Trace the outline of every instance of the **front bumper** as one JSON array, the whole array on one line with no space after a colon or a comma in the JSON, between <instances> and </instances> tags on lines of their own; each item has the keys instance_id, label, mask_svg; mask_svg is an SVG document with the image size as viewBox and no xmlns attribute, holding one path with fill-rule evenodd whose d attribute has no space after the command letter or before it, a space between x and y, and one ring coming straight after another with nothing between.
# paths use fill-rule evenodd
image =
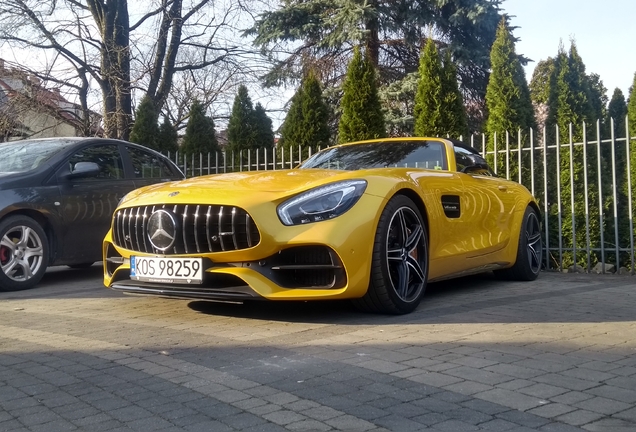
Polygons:
<instances>
[{"instance_id":1,"label":"front bumper","mask_svg":"<svg viewBox=\"0 0 636 432\"><path fill-rule=\"evenodd\" d=\"M362 297L368 288L373 246L379 213L383 206L383 198L363 194L359 202L348 212L331 220L296 226L284 226L272 212L265 217L253 216L261 234L260 242L256 246L241 250L196 254L170 255L185 257L203 257L205 272L202 284L176 284L141 282L130 279L129 256L160 256L130 250L117 246L113 240L112 231L107 234L103 244L104 260L104 283L107 287L128 293L184 298L238 301L254 299L286 300L339 299Z\"/></svg>"}]
</instances>

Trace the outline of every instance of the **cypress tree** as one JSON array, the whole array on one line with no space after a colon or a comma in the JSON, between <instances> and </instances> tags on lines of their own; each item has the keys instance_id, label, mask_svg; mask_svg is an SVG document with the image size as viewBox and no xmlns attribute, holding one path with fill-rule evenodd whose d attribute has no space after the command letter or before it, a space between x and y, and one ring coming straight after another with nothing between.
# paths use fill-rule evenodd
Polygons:
<instances>
[{"instance_id":1,"label":"cypress tree","mask_svg":"<svg viewBox=\"0 0 636 432\"><path fill-rule=\"evenodd\" d=\"M199 101L195 99L190 109L188 121L183 141L182 152L187 155L214 152L218 150L218 144L216 136L215 125L213 119L205 115L205 109Z\"/></svg>"},{"instance_id":2,"label":"cypress tree","mask_svg":"<svg viewBox=\"0 0 636 432\"><path fill-rule=\"evenodd\" d=\"M450 51L446 51L445 59L443 64L442 75L443 104L441 112L442 116L442 123L445 129L444 134L454 138L459 138L467 135L468 131L466 111L463 102L462 94L459 89L457 78L457 69L451 57Z\"/></svg>"},{"instance_id":3,"label":"cypress tree","mask_svg":"<svg viewBox=\"0 0 636 432\"><path fill-rule=\"evenodd\" d=\"M627 106L625 98L621 90L616 87L608 106L606 124L610 133L609 136L612 137L612 131L615 139L615 163L614 167L616 175L617 189L616 198L617 218L619 241L619 246L624 247L629 247L630 243L629 239L631 235L629 228L629 222L628 189L626 188L627 170L627 158L625 142L620 139L626 137L625 120L627 113ZM608 225L608 234L613 238L614 236L613 223ZM623 264L629 262L627 254L618 261ZM613 208L608 205L608 213L613 214ZM606 171L612 174L611 168ZM614 130L611 129L613 119ZM613 185L613 177L610 181Z\"/></svg>"},{"instance_id":4,"label":"cypress tree","mask_svg":"<svg viewBox=\"0 0 636 432\"><path fill-rule=\"evenodd\" d=\"M548 59L540 61L534 69L531 81L529 85L530 95L534 108L535 118L540 129L539 132L545 128L549 113L549 105L551 92L554 86L555 68L556 63L554 58L548 58Z\"/></svg>"},{"instance_id":5,"label":"cypress tree","mask_svg":"<svg viewBox=\"0 0 636 432\"><path fill-rule=\"evenodd\" d=\"M329 110L323 98L320 83L314 73L310 72L305 78L292 98L290 108L281 129L281 143L286 150L292 148L296 149L300 146L303 153L303 157L307 156L309 147L315 149L320 146L325 146L329 145L330 133L328 124L329 116Z\"/></svg>"},{"instance_id":6,"label":"cypress tree","mask_svg":"<svg viewBox=\"0 0 636 432\"><path fill-rule=\"evenodd\" d=\"M137 110L133 127L130 134L129 139L132 142L140 144L156 150L161 150L159 146L159 127L157 123L158 114L151 99L146 96L142 100Z\"/></svg>"},{"instance_id":7,"label":"cypress tree","mask_svg":"<svg viewBox=\"0 0 636 432\"><path fill-rule=\"evenodd\" d=\"M330 134L328 122L329 120L329 110L323 98L321 85L315 73L309 72L303 86L303 92L302 109L304 137L303 142L299 143L304 149L308 147L316 148L320 146L326 146L329 144Z\"/></svg>"},{"instance_id":8,"label":"cypress tree","mask_svg":"<svg viewBox=\"0 0 636 432\"><path fill-rule=\"evenodd\" d=\"M254 108L246 86L240 85L234 100L227 131L228 135L228 148L236 154L242 150L248 150L257 147L254 123Z\"/></svg>"},{"instance_id":9,"label":"cypress tree","mask_svg":"<svg viewBox=\"0 0 636 432\"><path fill-rule=\"evenodd\" d=\"M486 132L488 136L487 149L493 152L495 133L497 137L497 147L500 151L506 144L506 131L510 136L510 148L518 147L518 151L529 145L528 136L530 129L536 126L533 108L529 90L523 67L515 50L515 44L505 19L501 19L496 38L491 51L491 62L492 70L487 88L486 97L488 116L486 123ZM509 162L511 179L518 180L518 159L514 154ZM506 161L504 156L497 155L497 173L505 174ZM524 184L529 185L529 172L525 172L523 176ZM523 152L523 160L529 160L529 153ZM523 162L521 166L528 166Z\"/></svg>"},{"instance_id":10,"label":"cypress tree","mask_svg":"<svg viewBox=\"0 0 636 432\"><path fill-rule=\"evenodd\" d=\"M304 95L302 82L291 99L290 107L280 130L281 137L279 142L282 147L286 149L300 145L303 141L303 132L302 128L304 123L304 119L302 110Z\"/></svg>"},{"instance_id":11,"label":"cypress tree","mask_svg":"<svg viewBox=\"0 0 636 432\"><path fill-rule=\"evenodd\" d=\"M631 179L631 185L632 203L636 202L636 143L635 139L636 135L636 74L635 72L632 85L630 89L630 93L627 110L628 111L629 129L630 149L629 159L630 161L630 172L628 177L626 172L624 182L624 190L626 194L629 193L629 187L628 178ZM636 225L635 223L633 235L636 236Z\"/></svg>"},{"instance_id":12,"label":"cypress tree","mask_svg":"<svg viewBox=\"0 0 636 432\"><path fill-rule=\"evenodd\" d=\"M573 41L568 54L561 46L555 62L555 75L549 104L550 110L548 122L558 127L560 165L559 170L561 185L562 221L562 237L565 245L574 245L577 250L576 257L570 253L565 253L563 258L565 267L575 263L585 266L593 264L597 257L595 253L587 254L587 248L600 247L600 230L598 208L598 180L596 152L589 151L592 147L588 148L586 161L583 157L583 146L574 146L570 155L570 139L574 143L583 142L583 124L589 125L594 123L592 104L589 99L589 82L585 72L585 67ZM585 201L577 198L588 194L589 218L586 218ZM588 190L585 189L585 168L587 164ZM589 242L588 242L586 221L589 220ZM574 196L574 208L571 207L572 196Z\"/></svg>"},{"instance_id":13,"label":"cypress tree","mask_svg":"<svg viewBox=\"0 0 636 432\"><path fill-rule=\"evenodd\" d=\"M178 142L177 144L178 136L177 131L170 121L168 117L164 115L162 124L159 126L158 145L158 150L165 153L169 152L173 154L177 151L178 147Z\"/></svg>"},{"instance_id":14,"label":"cypress tree","mask_svg":"<svg viewBox=\"0 0 636 432\"><path fill-rule=\"evenodd\" d=\"M632 85L630 88L630 93L627 108L629 120L629 133L631 138L636 136L636 74L635 72ZM636 168L636 164L631 164L632 169ZM632 179L636 179L636 176L632 176Z\"/></svg>"},{"instance_id":15,"label":"cypress tree","mask_svg":"<svg viewBox=\"0 0 636 432\"><path fill-rule=\"evenodd\" d=\"M605 125L605 121L607 116L607 108L608 102L607 93L607 89L604 85L598 74L592 73L587 76L588 100L590 101L591 109L591 117L595 121L600 120L601 131L609 132L609 125Z\"/></svg>"},{"instance_id":16,"label":"cypress tree","mask_svg":"<svg viewBox=\"0 0 636 432\"><path fill-rule=\"evenodd\" d=\"M257 103L254 110L253 117L254 115L255 137L255 142L258 147L267 148L272 148L274 144L274 133L272 127L272 121L268 116L263 106L259 103Z\"/></svg>"},{"instance_id":17,"label":"cypress tree","mask_svg":"<svg viewBox=\"0 0 636 432\"><path fill-rule=\"evenodd\" d=\"M357 46L354 50L354 55L348 67L343 89L343 95L340 106L342 113L339 125L339 134L338 139L340 143L386 137L384 117L378 93L375 68L369 59L367 54L361 55L360 50Z\"/></svg>"},{"instance_id":18,"label":"cypress tree","mask_svg":"<svg viewBox=\"0 0 636 432\"><path fill-rule=\"evenodd\" d=\"M436 46L432 39L429 38L426 43L422 54L420 58L419 71L419 78L415 100L414 113L415 135L422 137L430 136L432 137L444 135L446 131L443 124L444 116L443 112L444 98L442 78L443 72L442 66Z\"/></svg>"},{"instance_id":19,"label":"cypress tree","mask_svg":"<svg viewBox=\"0 0 636 432\"><path fill-rule=\"evenodd\" d=\"M614 119L614 131L616 137L623 137L625 134L625 120L627 113L627 105L625 97L623 93L619 88L615 88L614 92L608 106L607 113L608 125L609 123L609 119Z\"/></svg>"}]
</instances>

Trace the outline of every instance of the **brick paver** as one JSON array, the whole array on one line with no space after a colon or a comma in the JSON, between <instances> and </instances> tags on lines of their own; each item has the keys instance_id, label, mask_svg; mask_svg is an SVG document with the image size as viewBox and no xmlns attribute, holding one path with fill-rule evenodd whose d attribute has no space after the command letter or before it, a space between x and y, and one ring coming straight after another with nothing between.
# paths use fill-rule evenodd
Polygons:
<instances>
[{"instance_id":1,"label":"brick paver","mask_svg":"<svg viewBox=\"0 0 636 432\"><path fill-rule=\"evenodd\" d=\"M124 296L101 287L99 266L83 271L53 269L35 290L0 294L0 431L133 430L180 431L474 431L636 431L636 289L636 278L630 276L545 274L532 283L508 283L481 276L431 285L423 303L414 313L402 317L360 314L344 302L231 304Z\"/></svg>"}]
</instances>

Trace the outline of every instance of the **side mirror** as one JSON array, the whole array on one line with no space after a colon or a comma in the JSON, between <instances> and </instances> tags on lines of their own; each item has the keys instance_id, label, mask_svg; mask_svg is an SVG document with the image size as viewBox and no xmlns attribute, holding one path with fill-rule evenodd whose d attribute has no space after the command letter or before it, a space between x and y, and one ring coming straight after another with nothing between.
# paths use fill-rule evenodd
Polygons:
<instances>
[{"instance_id":1,"label":"side mirror","mask_svg":"<svg viewBox=\"0 0 636 432\"><path fill-rule=\"evenodd\" d=\"M483 171L490 172L490 168L484 159L480 156L472 154L467 156L469 160L470 158L471 164L464 167L460 172L468 174L475 173L483 173Z\"/></svg>"},{"instance_id":2,"label":"side mirror","mask_svg":"<svg viewBox=\"0 0 636 432\"><path fill-rule=\"evenodd\" d=\"M96 177L99 173L100 169L99 165L93 162L79 162L74 165L73 169L68 177L68 178L72 179L79 178Z\"/></svg>"}]
</instances>

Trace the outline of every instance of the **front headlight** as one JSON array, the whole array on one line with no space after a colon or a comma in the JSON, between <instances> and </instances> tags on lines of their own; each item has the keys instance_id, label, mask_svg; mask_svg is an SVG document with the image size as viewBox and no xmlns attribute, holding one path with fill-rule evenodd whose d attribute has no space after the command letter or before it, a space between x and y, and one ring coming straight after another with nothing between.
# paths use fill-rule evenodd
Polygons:
<instances>
[{"instance_id":1,"label":"front headlight","mask_svg":"<svg viewBox=\"0 0 636 432\"><path fill-rule=\"evenodd\" d=\"M280 219L284 225L296 225L322 221L334 218L341 215L350 209L359 199L365 191L367 184L366 180L348 180L334 183L316 188L301 194L279 205L277 211Z\"/></svg>"}]
</instances>

